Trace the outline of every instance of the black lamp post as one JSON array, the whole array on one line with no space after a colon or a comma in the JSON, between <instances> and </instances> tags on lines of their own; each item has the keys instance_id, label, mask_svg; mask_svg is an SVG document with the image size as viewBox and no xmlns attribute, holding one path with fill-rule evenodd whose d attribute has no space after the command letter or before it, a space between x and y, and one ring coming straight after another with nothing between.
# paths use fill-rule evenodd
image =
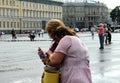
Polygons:
<instances>
[{"instance_id":1,"label":"black lamp post","mask_svg":"<svg viewBox=\"0 0 120 83\"><path fill-rule=\"evenodd\" d=\"M22 30L21 27L22 29L21 23L22 25L21 17L20 20L20 34L22 34Z\"/></svg>"},{"instance_id":2,"label":"black lamp post","mask_svg":"<svg viewBox=\"0 0 120 83\"><path fill-rule=\"evenodd\" d=\"M22 34L22 17L21 19L22 15L22 7L21 9L22 5L21 0L20 1L20 8L19 13L20 11L19 20L20 20L19 23L20 30L20 34Z\"/></svg>"}]
</instances>

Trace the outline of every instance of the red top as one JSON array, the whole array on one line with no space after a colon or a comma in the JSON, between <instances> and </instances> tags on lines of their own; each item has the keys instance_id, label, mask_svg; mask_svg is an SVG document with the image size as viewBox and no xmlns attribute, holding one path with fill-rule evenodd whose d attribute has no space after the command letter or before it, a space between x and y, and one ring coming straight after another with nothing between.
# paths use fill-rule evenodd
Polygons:
<instances>
[{"instance_id":1,"label":"red top","mask_svg":"<svg viewBox=\"0 0 120 83\"><path fill-rule=\"evenodd\" d=\"M103 34L104 32L104 28L105 27L101 26L99 27L98 28L98 34Z\"/></svg>"}]
</instances>

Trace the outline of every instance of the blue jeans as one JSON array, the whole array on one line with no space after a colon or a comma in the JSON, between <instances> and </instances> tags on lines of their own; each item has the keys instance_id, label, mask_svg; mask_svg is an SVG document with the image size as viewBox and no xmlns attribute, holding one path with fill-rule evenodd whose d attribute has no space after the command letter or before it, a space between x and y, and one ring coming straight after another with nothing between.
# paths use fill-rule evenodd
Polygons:
<instances>
[{"instance_id":1,"label":"blue jeans","mask_svg":"<svg viewBox=\"0 0 120 83\"><path fill-rule=\"evenodd\" d=\"M99 36L100 48L104 48L104 34L99 34Z\"/></svg>"}]
</instances>

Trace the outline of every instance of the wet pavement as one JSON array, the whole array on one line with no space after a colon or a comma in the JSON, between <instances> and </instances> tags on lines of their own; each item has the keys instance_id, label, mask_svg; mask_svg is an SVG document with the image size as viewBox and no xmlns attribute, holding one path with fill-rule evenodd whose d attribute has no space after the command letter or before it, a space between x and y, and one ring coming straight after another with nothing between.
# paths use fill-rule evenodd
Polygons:
<instances>
[{"instance_id":1,"label":"wet pavement","mask_svg":"<svg viewBox=\"0 0 120 83\"><path fill-rule=\"evenodd\" d=\"M43 38L36 36L35 41L30 41L30 40L27 33L27 35L23 34L17 34L17 38L16 40L12 40L11 37L11 35L2 35L2 39L0 39L0 82L3 83L40 83L40 78L42 74L43 68L44 66L37 55L37 49L39 46L45 50L45 52L48 48L51 41L51 39L45 34ZM112 33L112 44L108 45L105 45L105 46L104 50L100 50L99 47L99 41L97 33L95 35L94 39L92 39L90 32L84 32L82 33L78 33L78 34L83 41L85 42L88 47L89 51L90 62L90 66L92 74L92 77L93 83L120 83L120 63L120 33Z\"/></svg>"}]
</instances>

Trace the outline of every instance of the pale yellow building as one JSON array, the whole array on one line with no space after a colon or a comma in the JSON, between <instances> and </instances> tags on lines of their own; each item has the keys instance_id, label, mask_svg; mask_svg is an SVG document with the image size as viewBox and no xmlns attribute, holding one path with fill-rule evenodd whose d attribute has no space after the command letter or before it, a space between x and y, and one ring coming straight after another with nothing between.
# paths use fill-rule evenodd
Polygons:
<instances>
[{"instance_id":1,"label":"pale yellow building","mask_svg":"<svg viewBox=\"0 0 120 83\"><path fill-rule=\"evenodd\" d=\"M21 33L22 32L26 30L39 30L41 28L45 29L44 28L48 20L52 18L61 19L62 19L62 4L63 4L62 0L0 0L0 30L4 31L8 31L7 32L11 30L12 29L14 29Z\"/></svg>"}]
</instances>

